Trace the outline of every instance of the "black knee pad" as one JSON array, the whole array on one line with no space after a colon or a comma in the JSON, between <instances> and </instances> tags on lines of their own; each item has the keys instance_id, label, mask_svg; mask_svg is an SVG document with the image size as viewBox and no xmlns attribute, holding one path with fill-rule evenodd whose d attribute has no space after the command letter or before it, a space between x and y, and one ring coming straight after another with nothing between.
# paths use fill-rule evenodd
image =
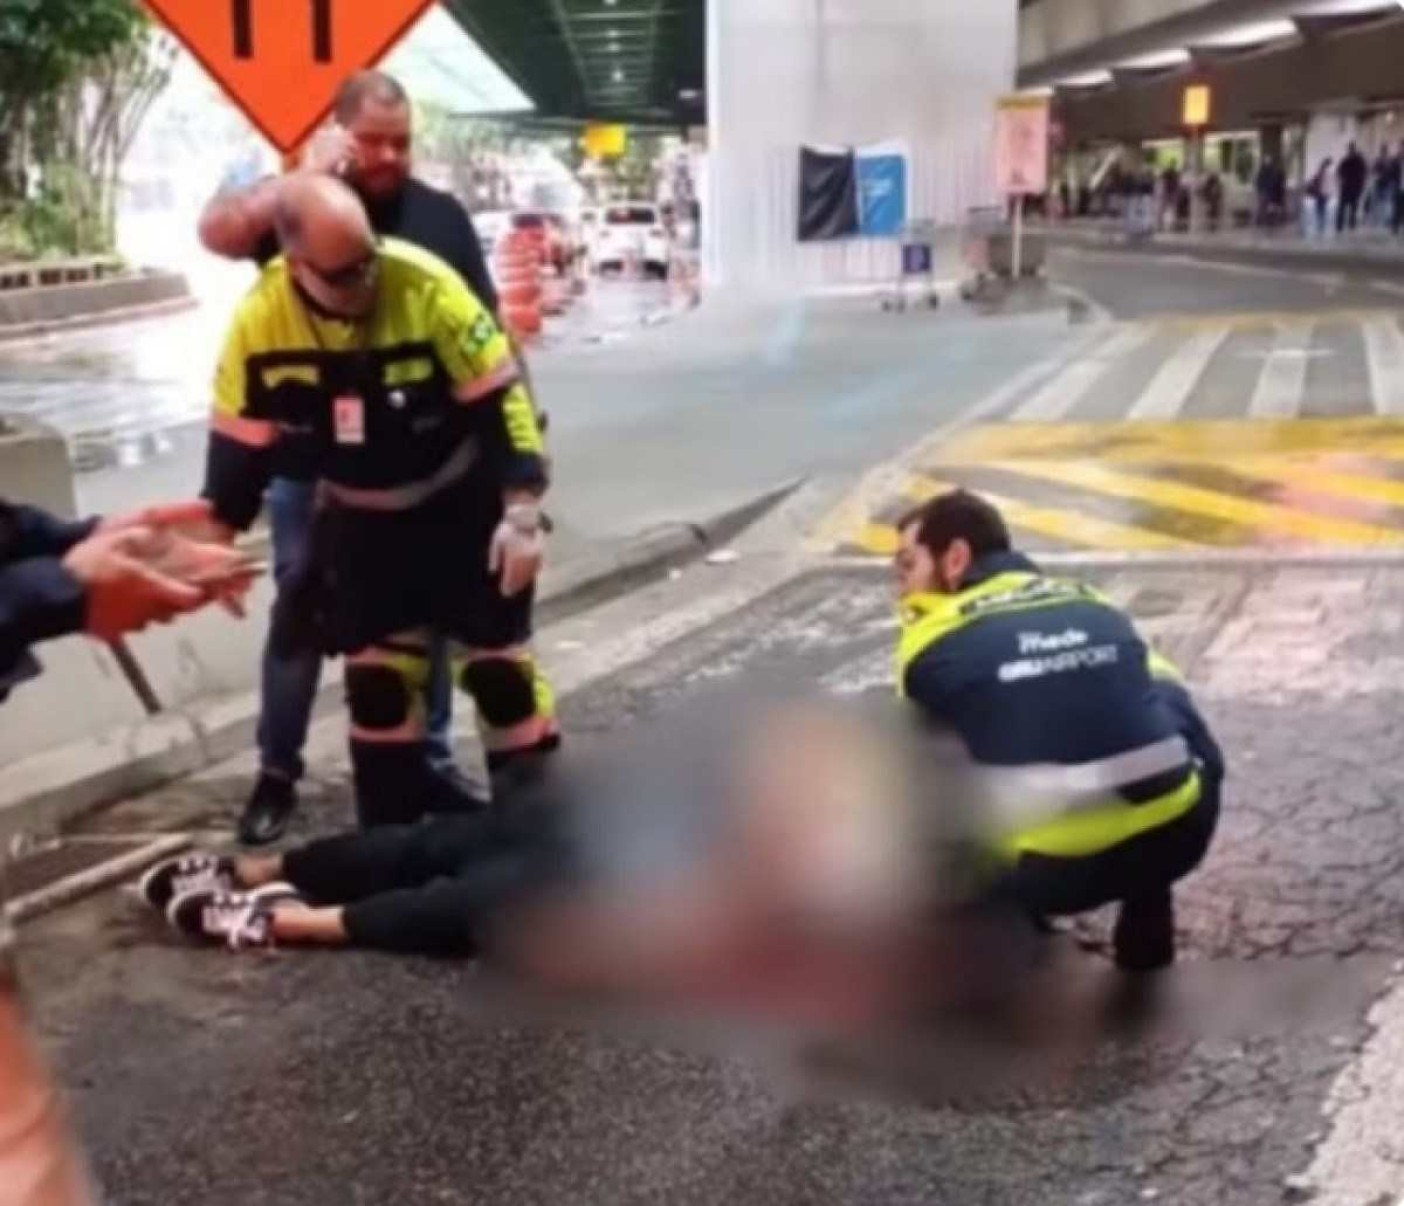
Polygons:
<instances>
[{"instance_id":1,"label":"black knee pad","mask_svg":"<svg viewBox=\"0 0 1404 1206\"><path fill-rule=\"evenodd\" d=\"M405 724L410 716L411 698L409 689L402 675L391 667L379 665L352 665L347 668L346 683L350 714L355 726L370 731L394 730Z\"/></svg>"},{"instance_id":2,"label":"black knee pad","mask_svg":"<svg viewBox=\"0 0 1404 1206\"><path fill-rule=\"evenodd\" d=\"M461 685L473 698L484 721L494 729L509 728L535 717L537 710L535 692L530 670L527 666L510 659L490 658L469 663L462 672Z\"/></svg>"}]
</instances>

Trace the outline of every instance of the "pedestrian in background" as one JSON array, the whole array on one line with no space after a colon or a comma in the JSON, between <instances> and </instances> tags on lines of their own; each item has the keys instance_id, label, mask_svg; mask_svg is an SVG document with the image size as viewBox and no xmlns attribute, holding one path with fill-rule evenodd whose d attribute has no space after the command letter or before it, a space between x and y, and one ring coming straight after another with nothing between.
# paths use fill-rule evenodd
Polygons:
<instances>
[{"instance_id":1,"label":"pedestrian in background","mask_svg":"<svg viewBox=\"0 0 1404 1206\"><path fill-rule=\"evenodd\" d=\"M1339 187L1339 201L1336 220L1336 231L1341 233L1348 229L1353 231L1358 227L1361 202L1364 195L1369 173L1369 165L1355 143L1351 142L1345 155L1337 168L1337 175Z\"/></svg>"},{"instance_id":2,"label":"pedestrian in background","mask_svg":"<svg viewBox=\"0 0 1404 1206\"><path fill-rule=\"evenodd\" d=\"M1321 163L1306 187L1306 197L1308 204L1303 207L1308 236L1323 235L1328 232L1328 220L1332 189L1334 160L1328 156Z\"/></svg>"}]
</instances>

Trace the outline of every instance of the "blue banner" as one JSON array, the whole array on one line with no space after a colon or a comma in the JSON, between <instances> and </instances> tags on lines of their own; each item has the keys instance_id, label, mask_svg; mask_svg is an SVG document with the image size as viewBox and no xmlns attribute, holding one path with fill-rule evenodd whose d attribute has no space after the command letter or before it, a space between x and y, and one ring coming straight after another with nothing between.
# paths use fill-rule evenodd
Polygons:
<instances>
[{"instance_id":1,"label":"blue banner","mask_svg":"<svg viewBox=\"0 0 1404 1206\"><path fill-rule=\"evenodd\" d=\"M907 221L907 162L904 156L896 154L862 155L857 157L857 174L861 235L865 237L894 238L900 236Z\"/></svg>"}]
</instances>

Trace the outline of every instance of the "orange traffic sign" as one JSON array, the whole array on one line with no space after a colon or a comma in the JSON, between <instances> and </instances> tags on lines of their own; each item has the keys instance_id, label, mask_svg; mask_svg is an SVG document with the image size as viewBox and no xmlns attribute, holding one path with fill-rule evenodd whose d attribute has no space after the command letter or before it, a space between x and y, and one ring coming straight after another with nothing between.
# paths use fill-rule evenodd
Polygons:
<instances>
[{"instance_id":1,"label":"orange traffic sign","mask_svg":"<svg viewBox=\"0 0 1404 1206\"><path fill-rule=\"evenodd\" d=\"M330 111L341 83L355 72L374 65L409 29L435 0L146 0L149 9L180 41L277 149L287 154L303 143Z\"/></svg>"}]
</instances>

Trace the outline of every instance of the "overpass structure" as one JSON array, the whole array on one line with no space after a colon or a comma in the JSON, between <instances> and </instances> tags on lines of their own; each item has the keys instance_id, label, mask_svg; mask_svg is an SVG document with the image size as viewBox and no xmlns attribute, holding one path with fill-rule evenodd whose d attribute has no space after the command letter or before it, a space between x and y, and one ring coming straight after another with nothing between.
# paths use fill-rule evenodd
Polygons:
<instances>
[{"instance_id":1,"label":"overpass structure","mask_svg":"<svg viewBox=\"0 0 1404 1206\"><path fill-rule=\"evenodd\" d=\"M1255 137L1265 153L1282 153L1285 139L1300 167L1338 153L1352 139L1371 151L1404 138L1404 4L1392 0L1020 0L1019 81L1026 88L1053 88L1070 145L1175 138L1181 136L1181 96L1187 82L1210 84L1214 100L1211 130Z\"/></svg>"}]
</instances>

